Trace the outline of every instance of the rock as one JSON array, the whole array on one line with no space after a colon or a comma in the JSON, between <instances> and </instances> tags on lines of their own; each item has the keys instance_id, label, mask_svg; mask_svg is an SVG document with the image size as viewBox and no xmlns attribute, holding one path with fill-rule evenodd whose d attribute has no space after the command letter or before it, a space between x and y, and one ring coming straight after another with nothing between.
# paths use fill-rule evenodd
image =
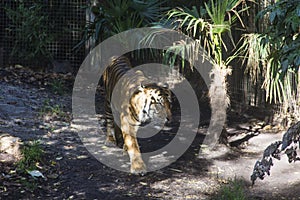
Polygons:
<instances>
[{"instance_id":1,"label":"rock","mask_svg":"<svg viewBox=\"0 0 300 200\"><path fill-rule=\"evenodd\" d=\"M22 156L21 155L21 145L22 143L20 138L12 136L8 134L2 134L0 137L0 162L7 162L11 163L12 162L16 162L20 160Z\"/></svg>"}]
</instances>

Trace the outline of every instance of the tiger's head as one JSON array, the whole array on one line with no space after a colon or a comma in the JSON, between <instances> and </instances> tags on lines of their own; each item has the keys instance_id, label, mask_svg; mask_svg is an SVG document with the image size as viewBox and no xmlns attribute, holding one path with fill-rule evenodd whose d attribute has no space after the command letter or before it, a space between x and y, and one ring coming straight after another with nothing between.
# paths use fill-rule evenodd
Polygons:
<instances>
[{"instance_id":1,"label":"tiger's head","mask_svg":"<svg viewBox=\"0 0 300 200\"><path fill-rule=\"evenodd\" d=\"M131 109L134 113L133 112L134 117L142 126L151 122L151 123L163 125L166 121L170 121L172 117L171 110L171 92L167 85L151 84L147 84L145 85L141 84L132 96L130 104L131 104Z\"/></svg>"}]
</instances>

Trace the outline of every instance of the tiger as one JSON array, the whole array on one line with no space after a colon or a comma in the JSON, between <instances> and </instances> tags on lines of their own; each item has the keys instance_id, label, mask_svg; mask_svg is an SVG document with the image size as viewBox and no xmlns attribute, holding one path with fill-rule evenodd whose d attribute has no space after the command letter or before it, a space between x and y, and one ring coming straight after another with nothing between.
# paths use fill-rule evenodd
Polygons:
<instances>
[{"instance_id":1,"label":"tiger","mask_svg":"<svg viewBox=\"0 0 300 200\"><path fill-rule=\"evenodd\" d=\"M112 57L110 63L105 70L103 74L103 81L105 92L105 110L107 134L106 135L106 144L111 144L118 145L123 142L123 151L128 153L130 161L130 172L133 174L146 174L146 166L142 158L139 146L137 140L137 132L140 127L144 127L148 124L154 122L164 123L171 120L172 116L171 111L171 92L167 84L151 83L141 70L134 71L128 58L124 56Z\"/></svg>"}]
</instances>

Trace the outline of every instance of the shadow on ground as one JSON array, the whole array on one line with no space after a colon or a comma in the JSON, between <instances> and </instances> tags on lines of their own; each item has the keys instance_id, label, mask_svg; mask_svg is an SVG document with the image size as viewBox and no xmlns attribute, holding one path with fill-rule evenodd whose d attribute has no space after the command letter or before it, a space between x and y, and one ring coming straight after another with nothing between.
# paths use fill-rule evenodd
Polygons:
<instances>
[{"instance_id":1,"label":"shadow on ground","mask_svg":"<svg viewBox=\"0 0 300 200\"><path fill-rule=\"evenodd\" d=\"M35 180L27 175L23 175L17 179L12 180L10 172L14 170L15 166L1 165L0 188L0 199L132 199L208 199L219 190L221 184L235 177L245 182L245 191L249 191L251 199L266 199L283 198L290 199L299 197L300 175L299 163L289 164L283 160L274 164L270 177L266 177L264 181L259 181L251 188L249 179L255 162L262 154L263 149L271 142L282 137L278 134L268 134L262 133L245 141L247 145L242 148L225 148L226 151L212 159L204 158L198 158L199 148L204 136L207 126L205 122L186 152L175 162L163 169L148 173L144 176L138 176L114 170L102 164L90 154L82 143L77 133L71 128L69 123L65 122L47 123L39 117L39 112L44 103L44 100L53 99L53 104L66 104L66 110L70 112L71 99L70 94L60 95L53 94L46 89L41 89L25 84L0 82L1 87L0 108L0 134L8 134L17 136L24 140L41 139L45 153L40 171L48 178ZM167 143L175 136L166 130L166 132L150 139L154 141L141 141L142 151L147 151L159 148ZM33 181L36 185L29 189L25 181ZM103 113L103 104L98 104L99 113ZM99 97L98 101L103 103L103 98ZM241 119L237 119L236 124L241 123ZM171 132L176 132L175 128Z\"/></svg>"}]
</instances>

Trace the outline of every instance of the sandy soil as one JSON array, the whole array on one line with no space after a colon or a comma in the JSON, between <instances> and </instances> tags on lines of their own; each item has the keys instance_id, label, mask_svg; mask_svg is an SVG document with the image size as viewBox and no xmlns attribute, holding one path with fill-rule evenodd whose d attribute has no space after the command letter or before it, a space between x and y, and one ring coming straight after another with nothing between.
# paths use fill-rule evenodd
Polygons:
<instances>
[{"instance_id":1,"label":"sandy soil","mask_svg":"<svg viewBox=\"0 0 300 200\"><path fill-rule=\"evenodd\" d=\"M231 179L237 179L242 180L249 199L300 199L300 172L299 163L288 164L285 158L275 163L271 171L271 176L267 177L263 181L257 180L255 186L251 186L250 178L255 162L260 158L265 147L274 141L281 139L282 133L269 133L265 131L242 144L243 148L230 148L222 146L206 157L198 157L201 142L207 129L207 125L202 126L188 150L175 162L160 170L148 173L144 176L138 176L115 170L104 165L92 156L82 143L75 129L71 127L69 118L41 114L41 109L48 101L52 105L60 105L64 113L71 115L71 93L67 92L61 95L55 94L49 87L42 85L35 85L26 81L15 82L11 79L4 80L4 76L10 76L2 71L2 78L0 78L0 134L8 134L19 137L24 141L35 140L41 140L45 153L40 171L45 175L46 179L33 180L28 174L17 174L11 172L15 169L14 165L1 164L0 185L0 199L121 199L210 199L225 184ZM158 148L174 137L171 129L149 141L141 141L142 151L147 151L148 148ZM227 130L233 132L247 133L248 132L239 128L250 125L250 121L245 121L232 117ZM103 119L103 97L100 92L98 99L99 105L97 105L101 123ZM174 117L180 115L175 108ZM27 183L32 183L29 187Z\"/></svg>"}]
</instances>

